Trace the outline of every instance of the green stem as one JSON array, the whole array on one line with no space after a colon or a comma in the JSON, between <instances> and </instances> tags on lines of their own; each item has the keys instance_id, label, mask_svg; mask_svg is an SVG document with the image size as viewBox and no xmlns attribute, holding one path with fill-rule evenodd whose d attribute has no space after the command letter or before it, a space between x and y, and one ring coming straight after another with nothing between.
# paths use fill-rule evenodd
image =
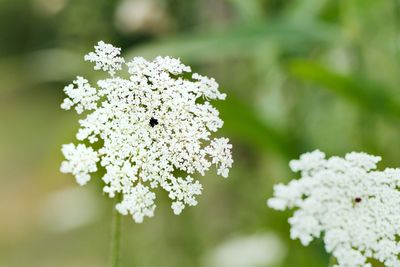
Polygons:
<instances>
[{"instance_id":1,"label":"green stem","mask_svg":"<svg viewBox=\"0 0 400 267\"><path fill-rule=\"evenodd\" d=\"M336 264L336 260L334 256L332 255L329 260L328 267L331 267L335 265Z\"/></svg>"},{"instance_id":2,"label":"green stem","mask_svg":"<svg viewBox=\"0 0 400 267\"><path fill-rule=\"evenodd\" d=\"M116 196L115 197L115 202L113 206L112 226L111 247L111 262L110 266L113 267L119 267L120 259L120 254L121 232L121 215L117 210L115 207L116 204L120 202L122 196L118 195Z\"/></svg>"}]
</instances>

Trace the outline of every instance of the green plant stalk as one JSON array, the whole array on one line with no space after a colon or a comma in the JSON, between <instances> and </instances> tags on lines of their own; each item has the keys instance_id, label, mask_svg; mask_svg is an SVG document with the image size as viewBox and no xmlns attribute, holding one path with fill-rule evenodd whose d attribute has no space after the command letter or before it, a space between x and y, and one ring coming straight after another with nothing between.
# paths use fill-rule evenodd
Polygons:
<instances>
[{"instance_id":1,"label":"green plant stalk","mask_svg":"<svg viewBox=\"0 0 400 267\"><path fill-rule=\"evenodd\" d=\"M334 256L332 255L329 260L328 265L328 267L331 267L335 265L336 264L336 260Z\"/></svg>"},{"instance_id":2,"label":"green plant stalk","mask_svg":"<svg viewBox=\"0 0 400 267\"><path fill-rule=\"evenodd\" d=\"M114 206L121 201L121 196L119 193L115 198L115 202L113 206L112 219L112 225L111 246L111 255L110 257L111 261L110 266L113 267L119 267L120 265L120 258L121 236L121 215Z\"/></svg>"}]
</instances>

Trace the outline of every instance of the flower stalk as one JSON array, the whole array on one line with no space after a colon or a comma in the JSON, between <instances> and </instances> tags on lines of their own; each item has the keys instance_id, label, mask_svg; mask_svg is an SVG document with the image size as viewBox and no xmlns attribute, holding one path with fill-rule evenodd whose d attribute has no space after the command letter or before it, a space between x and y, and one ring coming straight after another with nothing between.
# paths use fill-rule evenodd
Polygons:
<instances>
[{"instance_id":1,"label":"flower stalk","mask_svg":"<svg viewBox=\"0 0 400 267\"><path fill-rule=\"evenodd\" d=\"M121 251L120 253L121 241L121 230L122 226L121 219L121 215L115 207L115 205L113 205L112 220L112 224L111 245L111 249L110 262L111 260L110 266L113 267L119 267L120 265L120 259ZM115 198L115 204L119 203L121 200L121 194L117 194Z\"/></svg>"}]
</instances>

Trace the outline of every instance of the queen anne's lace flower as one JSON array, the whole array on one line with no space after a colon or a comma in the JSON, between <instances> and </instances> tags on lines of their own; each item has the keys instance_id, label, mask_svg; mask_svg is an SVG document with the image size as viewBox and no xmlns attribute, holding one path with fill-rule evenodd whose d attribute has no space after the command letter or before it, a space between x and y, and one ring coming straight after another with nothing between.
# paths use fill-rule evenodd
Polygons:
<instances>
[{"instance_id":1,"label":"queen anne's lace flower","mask_svg":"<svg viewBox=\"0 0 400 267\"><path fill-rule=\"evenodd\" d=\"M79 77L63 90L68 96L60 107L64 109L76 108L77 113L89 111L84 119L79 121L81 127L76 136L78 140L93 144L93 148L80 144L76 147L72 144L64 145L62 151L67 160L62 163L61 171L74 174L79 184L85 184L90 178L89 174L97 171L97 161L106 171L102 178L105 184L103 190L111 197L121 193L123 198L116 208L122 214L131 214L136 222L142 222L145 216L152 217L155 207L154 201L156 196L152 189L160 187L167 191L173 202L171 206L175 214L180 214L186 205L193 206L197 204L195 197L201 194L202 185L191 176L197 172L202 175L215 163L219 175L226 177L232 164L231 147L227 138L212 138L211 133L216 131L224 125L216 109L210 104L209 100L225 100L225 94L220 93L215 80L195 74L189 75L191 68L184 65L177 58L159 57L150 62L138 56L126 63L120 55L120 49L100 41L93 52L89 53L84 59L95 63L95 69L101 69L109 73L110 77L97 82L98 88L92 87L86 79ZM123 66L127 66L129 75L127 79L114 76Z\"/></svg>"},{"instance_id":2,"label":"queen anne's lace flower","mask_svg":"<svg viewBox=\"0 0 400 267\"><path fill-rule=\"evenodd\" d=\"M345 158L335 157L325 159L324 153L317 151L304 154L299 159L291 161L290 166L292 170L301 172L301 179L293 180L287 185L277 184L274 189L274 197L268 200L268 205L273 208L279 210L290 208L296 208L293 216L289 220L291 227L291 238L300 240L303 245L308 245L314 238L323 237L327 251L333 254L338 260L337 266L344 267L369 267L368 259L376 259L389 267L400 266L399 256L400 250L399 236L400 232L400 169L386 169L382 171L375 170L377 162L382 158L362 153L348 153Z\"/></svg>"}]
</instances>

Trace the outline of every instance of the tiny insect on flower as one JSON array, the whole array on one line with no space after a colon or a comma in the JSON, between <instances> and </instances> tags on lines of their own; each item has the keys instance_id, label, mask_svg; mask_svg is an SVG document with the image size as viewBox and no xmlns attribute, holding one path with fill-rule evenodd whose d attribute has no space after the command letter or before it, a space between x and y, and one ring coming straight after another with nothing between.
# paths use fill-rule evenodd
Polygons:
<instances>
[{"instance_id":1,"label":"tiny insect on flower","mask_svg":"<svg viewBox=\"0 0 400 267\"><path fill-rule=\"evenodd\" d=\"M152 117L151 118L149 122L150 126L153 127L159 124L158 120Z\"/></svg>"}]
</instances>

